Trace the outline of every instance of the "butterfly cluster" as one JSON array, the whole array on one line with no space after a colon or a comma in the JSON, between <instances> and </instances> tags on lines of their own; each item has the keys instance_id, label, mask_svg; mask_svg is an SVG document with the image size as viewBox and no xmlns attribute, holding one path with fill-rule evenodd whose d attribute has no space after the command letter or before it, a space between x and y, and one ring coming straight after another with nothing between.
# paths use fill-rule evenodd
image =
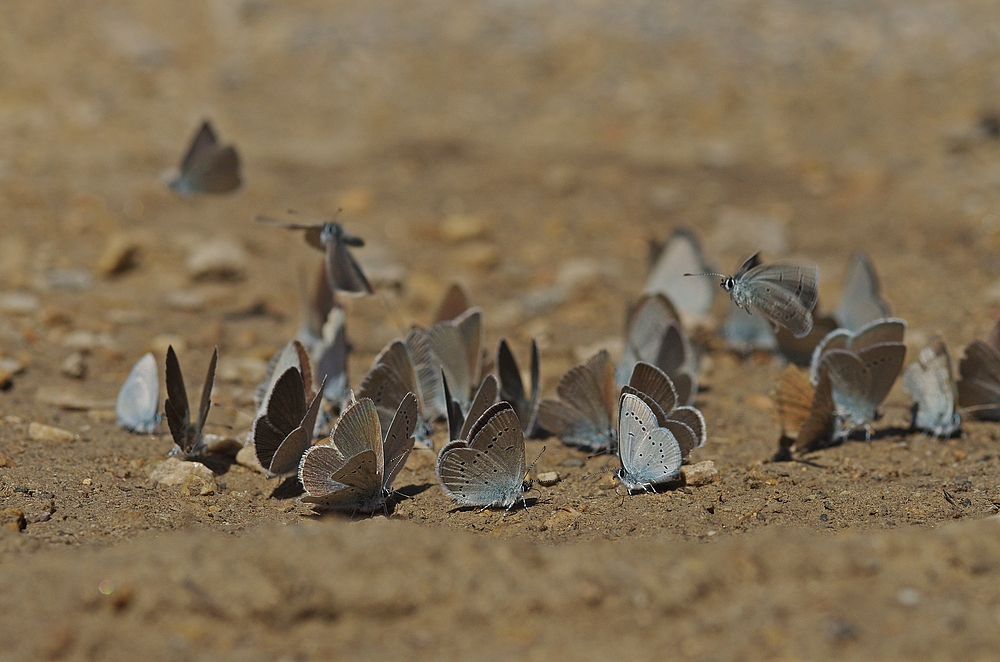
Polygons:
<instances>
[{"instance_id":1,"label":"butterfly cluster","mask_svg":"<svg viewBox=\"0 0 1000 662\"><path fill-rule=\"evenodd\" d=\"M349 386L346 314L337 297L372 295L372 286L352 251L366 244L334 219L281 220L257 215L258 222L301 232L307 244L324 255L312 288L303 294L303 322L295 338L275 354L255 395L256 415L245 439L266 477L295 476L304 491L301 500L322 509L370 512L388 508L398 476L413 452L436 452L435 473L442 491L460 507L509 509L524 501L532 486L524 439L552 436L568 446L595 455L617 455L616 479L630 493L655 491L678 480L685 462L709 439L707 422L697 406L703 354L722 345L739 353L774 352L792 363L780 373L774 401L781 430L779 456L815 451L862 432L870 439L885 399L902 373L904 389L913 397L912 427L939 436L958 434L964 414L1000 420L1000 328L966 348L955 383L945 342L935 336L904 373L906 321L893 317L869 255L856 251L846 268L839 307L825 314L818 306L819 267L804 261L764 262L757 253L745 260L731 276L712 272L692 231L680 230L653 251L649 280L626 314L619 357L604 349L562 374L551 397L541 397L540 347L532 340L526 382L509 342L501 337L493 353L485 347L483 309L471 305L465 289L452 285L428 327L415 326L383 346L354 392ZM116 410L119 426L136 433L152 434L165 416L175 446L170 453L194 460L212 453L206 434L218 351L212 357L193 421L178 358L171 347L165 361L167 398L160 413L156 361L150 353L138 360L119 393ZM196 135L171 186L181 194L229 192L240 186L239 161L233 146L221 146L207 121ZM721 324L713 325L712 309L718 286L729 295L729 310ZM435 449L435 434L443 429L447 438Z\"/></svg>"}]
</instances>

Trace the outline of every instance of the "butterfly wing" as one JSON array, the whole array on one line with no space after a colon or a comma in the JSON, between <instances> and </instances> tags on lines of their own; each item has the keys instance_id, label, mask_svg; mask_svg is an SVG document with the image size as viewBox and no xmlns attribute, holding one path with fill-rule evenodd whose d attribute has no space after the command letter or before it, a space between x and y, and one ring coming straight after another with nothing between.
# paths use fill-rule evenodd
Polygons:
<instances>
[{"instance_id":1,"label":"butterfly wing","mask_svg":"<svg viewBox=\"0 0 1000 662\"><path fill-rule=\"evenodd\" d=\"M515 413L509 403L501 402L490 407L471 429L469 443L453 442L441 450L436 467L436 471L444 491L461 505L511 507L522 494L525 470L523 433Z\"/></svg>"},{"instance_id":2,"label":"butterfly wing","mask_svg":"<svg viewBox=\"0 0 1000 662\"><path fill-rule=\"evenodd\" d=\"M450 285L434 317L434 324L445 321L453 320L470 308L470 300L467 291L457 282Z\"/></svg>"},{"instance_id":3,"label":"butterfly wing","mask_svg":"<svg viewBox=\"0 0 1000 662\"><path fill-rule=\"evenodd\" d=\"M306 405L301 374L296 367L288 367L276 381L263 407L263 414L259 415L254 423L251 441L257 459L261 466L273 474L284 473L291 469L279 472L271 468L275 454L286 440L300 425L306 413Z\"/></svg>"},{"instance_id":4,"label":"butterfly wing","mask_svg":"<svg viewBox=\"0 0 1000 662\"><path fill-rule=\"evenodd\" d=\"M757 351L771 351L777 348L777 341L772 325L762 316L742 309L734 303L730 303L730 310L720 332L728 347L745 355Z\"/></svg>"},{"instance_id":5,"label":"butterfly wing","mask_svg":"<svg viewBox=\"0 0 1000 662\"><path fill-rule=\"evenodd\" d=\"M208 369L202 391L198 417L196 433L200 437L207 419L211 404L211 394L213 389L215 376L218 360L218 348L216 347L213 352Z\"/></svg>"},{"instance_id":6,"label":"butterfly wing","mask_svg":"<svg viewBox=\"0 0 1000 662\"><path fill-rule=\"evenodd\" d=\"M823 354L830 350L837 349L848 349L852 339L852 333L845 329L836 329L827 334L817 345L813 351L809 371L811 384L818 384L820 364Z\"/></svg>"},{"instance_id":7,"label":"butterfly wing","mask_svg":"<svg viewBox=\"0 0 1000 662\"><path fill-rule=\"evenodd\" d=\"M143 434L152 432L160 422L159 409L159 389L158 376L155 359L151 353L147 353L136 362L119 392L116 403L117 424L129 431Z\"/></svg>"},{"instance_id":8,"label":"butterfly wing","mask_svg":"<svg viewBox=\"0 0 1000 662\"><path fill-rule=\"evenodd\" d=\"M346 242L337 234L332 240L328 240L325 250L327 275L331 290L354 295L369 295L373 293L373 289L361 268L352 255Z\"/></svg>"},{"instance_id":9,"label":"butterfly wing","mask_svg":"<svg viewBox=\"0 0 1000 662\"><path fill-rule=\"evenodd\" d=\"M505 339L501 338L498 346L495 364L499 381L499 393L500 399L509 403L513 406L518 415L519 419L525 422L528 404L520 371L516 360Z\"/></svg>"},{"instance_id":10,"label":"butterfly wing","mask_svg":"<svg viewBox=\"0 0 1000 662\"><path fill-rule=\"evenodd\" d=\"M383 445L384 467L383 487L387 492L391 487L395 478L406 463L415 441L413 435L419 415L418 403L415 394L409 392L399 406L389 426Z\"/></svg>"},{"instance_id":11,"label":"butterfly wing","mask_svg":"<svg viewBox=\"0 0 1000 662\"><path fill-rule=\"evenodd\" d=\"M858 250L852 256L845 277L840 304L835 314L836 319L842 327L855 331L875 320L889 317L892 309L881 297L879 280L869 256L864 250Z\"/></svg>"},{"instance_id":12,"label":"butterfly wing","mask_svg":"<svg viewBox=\"0 0 1000 662\"><path fill-rule=\"evenodd\" d=\"M360 398L350 404L342 413L330 435L330 444L346 459L354 458L368 451L374 453L379 485L383 474L383 447L379 417L374 402L368 398Z\"/></svg>"},{"instance_id":13,"label":"butterfly wing","mask_svg":"<svg viewBox=\"0 0 1000 662\"><path fill-rule=\"evenodd\" d=\"M447 415L442 378L442 365L432 348L426 333L418 328L412 328L407 334L404 341L416 382L414 392L418 394L420 401L423 420L430 422L435 421Z\"/></svg>"},{"instance_id":14,"label":"butterfly wing","mask_svg":"<svg viewBox=\"0 0 1000 662\"><path fill-rule=\"evenodd\" d=\"M630 386L646 394L656 401L665 413L669 414L676 407L678 400L677 392L671 379L659 368L648 363L640 362L635 366L629 381Z\"/></svg>"},{"instance_id":15,"label":"butterfly wing","mask_svg":"<svg viewBox=\"0 0 1000 662\"><path fill-rule=\"evenodd\" d=\"M669 429L657 426L652 410L639 398L628 393L622 395L619 417L619 450L622 466L621 479L629 490L647 487L670 479L678 474L682 463L682 452L677 440Z\"/></svg>"},{"instance_id":16,"label":"butterfly wing","mask_svg":"<svg viewBox=\"0 0 1000 662\"><path fill-rule=\"evenodd\" d=\"M849 350L835 349L824 354L819 369L828 371L831 381L833 398L838 414L855 426L865 425L874 418L878 403L872 402L872 374L860 357Z\"/></svg>"},{"instance_id":17,"label":"butterfly wing","mask_svg":"<svg viewBox=\"0 0 1000 662\"><path fill-rule=\"evenodd\" d=\"M314 504L323 509L373 511L384 503L384 494L382 490L382 477L379 468L379 458L374 450L368 450L350 458L324 482L327 488L331 488L329 492L313 494L311 491L301 498L302 502ZM308 453L303 463L318 448L323 446L317 446Z\"/></svg>"},{"instance_id":18,"label":"butterfly wing","mask_svg":"<svg viewBox=\"0 0 1000 662\"><path fill-rule=\"evenodd\" d=\"M866 370L870 373L872 381L869 397L874 406L878 407L885 399L902 370L905 361L906 347L903 343L895 342L887 342L874 345L860 351L858 355L864 363Z\"/></svg>"},{"instance_id":19,"label":"butterfly wing","mask_svg":"<svg viewBox=\"0 0 1000 662\"><path fill-rule=\"evenodd\" d=\"M813 323L811 312L817 301L818 269L815 265L809 266L786 264L766 264L754 267L737 281L737 287L742 289L751 307L773 322L789 329L795 337L803 337L811 331Z\"/></svg>"},{"instance_id":20,"label":"butterfly wing","mask_svg":"<svg viewBox=\"0 0 1000 662\"><path fill-rule=\"evenodd\" d=\"M822 369L811 401L809 416L805 420L799 430L795 442L795 449L801 452L806 452L818 449L830 444L833 440L836 430L835 406L832 390L832 383L828 370Z\"/></svg>"},{"instance_id":21,"label":"butterfly wing","mask_svg":"<svg viewBox=\"0 0 1000 662\"><path fill-rule=\"evenodd\" d=\"M857 353L873 345L884 343L902 343L907 326L906 321L898 318L888 318L876 320L862 327L858 331L853 333L848 343L848 348Z\"/></svg>"},{"instance_id":22,"label":"butterfly wing","mask_svg":"<svg viewBox=\"0 0 1000 662\"><path fill-rule=\"evenodd\" d=\"M1000 416L1000 355L992 347L981 341L976 340L968 345L959 366L960 378L958 383L959 405L964 408L996 405L998 409L986 409L972 413L978 418L988 420L998 420Z\"/></svg>"},{"instance_id":23,"label":"butterfly wing","mask_svg":"<svg viewBox=\"0 0 1000 662\"><path fill-rule=\"evenodd\" d=\"M469 435L472 427L492 405L496 403L499 389L498 383L495 377L491 374L486 376L476 394L469 408L468 415L466 416L457 438L466 440L470 439Z\"/></svg>"},{"instance_id":24,"label":"butterfly wing","mask_svg":"<svg viewBox=\"0 0 1000 662\"><path fill-rule=\"evenodd\" d=\"M913 427L943 436L951 436L957 429L958 421L955 414L955 386L951 371L950 358L945 345L939 336L934 336L921 351L917 361L908 366L903 373L903 389L915 400L915 409L913 419Z\"/></svg>"},{"instance_id":25,"label":"butterfly wing","mask_svg":"<svg viewBox=\"0 0 1000 662\"><path fill-rule=\"evenodd\" d=\"M165 373L167 396L164 407L170 431L176 445L183 453L191 449L192 445L190 441L191 433L191 427L189 405L183 378L177 357L172 346L168 346L165 363Z\"/></svg>"},{"instance_id":26,"label":"butterfly wing","mask_svg":"<svg viewBox=\"0 0 1000 662\"><path fill-rule=\"evenodd\" d=\"M210 122L206 120L202 124L194 136L186 153L181 163L180 169L182 175L191 171L196 165L200 157L212 150L216 147L218 143L217 138L211 126Z\"/></svg>"}]
</instances>

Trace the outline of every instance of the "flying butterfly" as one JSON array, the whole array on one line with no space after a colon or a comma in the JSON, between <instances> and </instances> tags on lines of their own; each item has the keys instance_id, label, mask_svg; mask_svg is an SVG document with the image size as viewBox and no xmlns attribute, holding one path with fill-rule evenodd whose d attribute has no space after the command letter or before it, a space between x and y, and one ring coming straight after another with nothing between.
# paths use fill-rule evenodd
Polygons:
<instances>
[{"instance_id":1,"label":"flying butterfly","mask_svg":"<svg viewBox=\"0 0 1000 662\"><path fill-rule=\"evenodd\" d=\"M538 407L538 421L540 426L568 445L594 452L610 452L615 446L617 440L614 419L619 392L615 385L614 372L609 353L602 349L585 363L571 368L561 377L557 386L558 399L547 398L540 401Z\"/></svg>"},{"instance_id":2,"label":"flying butterfly","mask_svg":"<svg viewBox=\"0 0 1000 662\"><path fill-rule=\"evenodd\" d=\"M657 366L669 376L676 388L679 400L684 405L692 404L697 393L698 373L698 358L670 300L661 294L645 296L634 305L627 316L625 331L625 341L621 359L615 370L616 381L621 384L627 383L637 363L644 362Z\"/></svg>"},{"instance_id":3,"label":"flying butterfly","mask_svg":"<svg viewBox=\"0 0 1000 662\"><path fill-rule=\"evenodd\" d=\"M325 272L331 292L342 292L349 295L368 295L373 293L371 285L348 248L364 246L364 240L348 234L339 223L332 221L317 223L304 223L288 222L258 215L256 221L290 229L304 230L306 242L312 247L325 253Z\"/></svg>"},{"instance_id":4,"label":"flying butterfly","mask_svg":"<svg viewBox=\"0 0 1000 662\"><path fill-rule=\"evenodd\" d=\"M209 121L204 121L194 137L181 163L179 175L169 183L170 187L182 195L188 196L197 193L228 193L239 187L241 182L239 158L233 145L220 145Z\"/></svg>"},{"instance_id":5,"label":"flying butterfly","mask_svg":"<svg viewBox=\"0 0 1000 662\"><path fill-rule=\"evenodd\" d=\"M405 464L414 444L413 433L418 417L417 398L411 393L402 399L383 438L379 416L374 403L369 398L360 398L346 407L331 433L329 445L316 445L305 451L299 467L298 477L306 492L299 501L316 505L320 509L371 513L386 506L386 501L392 494L392 483Z\"/></svg>"},{"instance_id":6,"label":"flying butterfly","mask_svg":"<svg viewBox=\"0 0 1000 662\"><path fill-rule=\"evenodd\" d=\"M711 277L702 273L712 270L705 262L698 241L693 233L684 229L677 229L657 254L643 293L649 295L662 294L669 298L681 313L695 321L705 318L709 313L714 297L715 287ZM699 276L684 278L689 274L697 274Z\"/></svg>"},{"instance_id":7,"label":"flying butterfly","mask_svg":"<svg viewBox=\"0 0 1000 662\"><path fill-rule=\"evenodd\" d=\"M322 399L322 383L319 391L308 401L307 396L311 388L297 367L291 366L282 372L269 391L261 414L255 419L251 431L251 440L256 458L269 478L296 472L303 455L311 446Z\"/></svg>"},{"instance_id":8,"label":"flying butterfly","mask_svg":"<svg viewBox=\"0 0 1000 662\"><path fill-rule=\"evenodd\" d=\"M913 428L931 433L935 436L949 438L961 430L961 415L956 410L956 389L947 348L940 336L934 335L921 351L917 361L908 366L903 373L903 388L914 400L911 423Z\"/></svg>"},{"instance_id":9,"label":"flying butterfly","mask_svg":"<svg viewBox=\"0 0 1000 662\"><path fill-rule=\"evenodd\" d=\"M682 452L677 440L671 430L662 426L648 403L634 393L622 392L618 415L618 450L621 466L614 474L630 493L636 491L655 491L655 486L675 478L679 473L682 463Z\"/></svg>"},{"instance_id":10,"label":"flying butterfly","mask_svg":"<svg viewBox=\"0 0 1000 662\"><path fill-rule=\"evenodd\" d=\"M840 304L835 314L836 319L840 326L852 331L856 331L876 320L891 317L890 305L882 299L880 283L870 257L864 250L858 250L852 255L845 275Z\"/></svg>"},{"instance_id":11,"label":"flying butterfly","mask_svg":"<svg viewBox=\"0 0 1000 662\"><path fill-rule=\"evenodd\" d=\"M530 437L537 433L537 407L540 388L540 361L537 343L532 338L530 365L530 391L526 391L519 366L506 340L502 338L499 342L495 362L495 367L499 381L499 397L512 405L522 425L522 431Z\"/></svg>"},{"instance_id":12,"label":"flying butterfly","mask_svg":"<svg viewBox=\"0 0 1000 662\"><path fill-rule=\"evenodd\" d=\"M444 492L460 506L512 508L518 501L524 501L524 494L532 484L524 479L532 467L525 467L525 446L521 425L511 405L506 402L498 402L487 409L469 428L467 439L453 440L442 448L438 455L435 468L439 482Z\"/></svg>"},{"instance_id":13,"label":"flying butterfly","mask_svg":"<svg viewBox=\"0 0 1000 662\"><path fill-rule=\"evenodd\" d=\"M155 359L151 353L146 353L136 362L118 393L115 410L119 426L131 432L145 434L151 433L159 424L161 419L159 412L159 389L158 374Z\"/></svg>"},{"instance_id":14,"label":"flying butterfly","mask_svg":"<svg viewBox=\"0 0 1000 662\"><path fill-rule=\"evenodd\" d=\"M734 303L748 312L756 312L777 326L786 326L797 338L807 336L813 326L812 312L817 298L818 270L817 265L804 265L785 263L761 264L758 252L746 260L734 276L713 273L697 274L684 274L694 276L717 276L722 278L721 287L729 293Z\"/></svg>"},{"instance_id":15,"label":"flying butterfly","mask_svg":"<svg viewBox=\"0 0 1000 662\"><path fill-rule=\"evenodd\" d=\"M214 383L215 373L218 360L218 347L213 352L202 391L197 420L193 424L190 419L190 407L179 363L173 348L169 346L167 351L165 366L167 399L164 404L165 413L170 431L175 444L170 455L181 455L185 460L201 456L207 451L203 433L211 405L211 393Z\"/></svg>"}]
</instances>

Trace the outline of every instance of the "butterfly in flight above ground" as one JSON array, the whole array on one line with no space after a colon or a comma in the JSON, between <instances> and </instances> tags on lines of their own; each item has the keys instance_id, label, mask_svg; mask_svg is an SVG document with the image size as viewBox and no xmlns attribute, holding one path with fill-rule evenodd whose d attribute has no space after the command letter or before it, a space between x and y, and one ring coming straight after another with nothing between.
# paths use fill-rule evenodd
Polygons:
<instances>
[{"instance_id":1,"label":"butterfly in flight above ground","mask_svg":"<svg viewBox=\"0 0 1000 662\"><path fill-rule=\"evenodd\" d=\"M194 137L190 146L181 163L179 175L169 183L170 187L182 195L188 196L197 193L228 193L238 188L241 182L239 158L233 145L220 145L209 122L205 120Z\"/></svg>"},{"instance_id":2,"label":"butterfly in flight above ground","mask_svg":"<svg viewBox=\"0 0 1000 662\"><path fill-rule=\"evenodd\" d=\"M795 337L804 337L813 329L812 311L817 301L818 267L814 265L783 263L761 264L758 252L746 260L735 275L729 276L722 274L684 274L692 276L708 275L722 277L721 287L729 293L734 303L748 312L757 312L777 326L783 326L789 329Z\"/></svg>"},{"instance_id":3,"label":"butterfly in flight above ground","mask_svg":"<svg viewBox=\"0 0 1000 662\"><path fill-rule=\"evenodd\" d=\"M306 242L312 247L325 253L325 261L326 275L330 289L334 292L341 292L351 295L365 295L372 294L373 290L367 278L349 250L350 247L364 247L364 239L347 234L342 225L332 220L318 223L305 223L289 222L258 215L256 221L291 229L305 231Z\"/></svg>"}]
</instances>

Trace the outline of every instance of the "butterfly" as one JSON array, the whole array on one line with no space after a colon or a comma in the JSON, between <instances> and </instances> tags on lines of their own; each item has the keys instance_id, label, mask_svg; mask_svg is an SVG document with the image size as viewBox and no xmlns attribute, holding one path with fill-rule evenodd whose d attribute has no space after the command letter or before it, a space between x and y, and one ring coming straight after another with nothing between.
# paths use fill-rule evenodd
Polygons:
<instances>
[{"instance_id":1,"label":"butterfly","mask_svg":"<svg viewBox=\"0 0 1000 662\"><path fill-rule=\"evenodd\" d=\"M532 485L525 477L532 467L525 468L525 446L521 425L512 406L506 402L499 402L489 407L469 428L467 439L453 440L442 448L438 455L435 470L443 491L460 506L495 507L511 509Z\"/></svg>"},{"instance_id":2,"label":"butterfly","mask_svg":"<svg viewBox=\"0 0 1000 662\"><path fill-rule=\"evenodd\" d=\"M655 486L675 478L679 473L682 463L682 451L677 439L670 429L662 426L650 405L636 394L623 392L619 403L618 424L619 455L621 466L614 474L629 492L655 490Z\"/></svg>"},{"instance_id":3,"label":"butterfly","mask_svg":"<svg viewBox=\"0 0 1000 662\"><path fill-rule=\"evenodd\" d=\"M708 315L714 298L715 286L710 276L700 274L712 270L705 263L698 241L693 233L684 229L677 229L658 253L646 283L644 294L649 295L661 294L667 297L681 313L696 320L700 320ZM688 273L700 275L696 277L683 277Z\"/></svg>"},{"instance_id":4,"label":"butterfly","mask_svg":"<svg viewBox=\"0 0 1000 662\"><path fill-rule=\"evenodd\" d=\"M785 326L798 338L808 335L813 326L812 311L815 306L817 297L818 269L815 265L803 265L782 263L762 264L757 253L746 260L734 276L710 273L690 275L695 276L705 275L722 277L721 287L729 293L732 301L749 313L756 312L777 326Z\"/></svg>"},{"instance_id":5,"label":"butterfly","mask_svg":"<svg viewBox=\"0 0 1000 662\"><path fill-rule=\"evenodd\" d=\"M363 379L358 394L358 398L369 398L374 402L381 421L383 429L387 429L395 412L407 393L413 392L418 399L419 420L415 432L417 440L424 445L428 444L432 429L431 424L447 414L440 366L423 333L418 329L411 329L404 340L393 340L376 357L372 367Z\"/></svg>"},{"instance_id":6,"label":"butterfly","mask_svg":"<svg viewBox=\"0 0 1000 662\"><path fill-rule=\"evenodd\" d=\"M269 478L297 471L302 456L311 445L322 398L322 384L319 392L314 395L311 402L306 399L312 388L296 366L288 366L270 388L263 406L263 411L254 421L251 432L251 438L256 458Z\"/></svg>"},{"instance_id":7,"label":"butterfly","mask_svg":"<svg viewBox=\"0 0 1000 662\"><path fill-rule=\"evenodd\" d=\"M158 411L159 405L159 388L157 368L152 353L146 353L134 365L118 394L115 411L118 425L131 432L143 434L150 433L160 424L161 416Z\"/></svg>"},{"instance_id":8,"label":"butterfly","mask_svg":"<svg viewBox=\"0 0 1000 662\"><path fill-rule=\"evenodd\" d=\"M180 455L186 459L202 456L206 452L203 431L211 405L211 396L218 359L218 347L214 351L209 366L201 396L197 421L191 423L189 403L179 363L173 348L168 346L165 366L167 398L164 404L164 409L168 424L175 446L170 455Z\"/></svg>"},{"instance_id":9,"label":"butterfly","mask_svg":"<svg viewBox=\"0 0 1000 662\"><path fill-rule=\"evenodd\" d=\"M300 373L300 378L304 385L305 400L311 400L313 380L311 362L305 347L298 340L292 340L276 353L272 357L268 365L264 380L255 389L254 398L258 416L263 414L270 394L279 378L283 375L286 370L293 367Z\"/></svg>"},{"instance_id":10,"label":"butterfly","mask_svg":"<svg viewBox=\"0 0 1000 662\"><path fill-rule=\"evenodd\" d=\"M756 351L774 351L778 348L777 338L772 324L765 318L755 313L748 314L734 303L730 301L728 314L720 330L720 334L728 347L746 357Z\"/></svg>"},{"instance_id":11,"label":"butterfly","mask_svg":"<svg viewBox=\"0 0 1000 662\"><path fill-rule=\"evenodd\" d=\"M921 351L916 362L909 365L903 373L903 388L914 400L912 416L912 427L932 434L938 437L951 437L961 429L961 416L956 410L956 395L955 382L952 374L950 358L946 347L940 336L934 335Z\"/></svg>"},{"instance_id":12,"label":"butterfly","mask_svg":"<svg viewBox=\"0 0 1000 662\"><path fill-rule=\"evenodd\" d=\"M501 338L498 346L495 363L499 385L499 398L511 404L522 424L522 432L531 437L537 430L537 409L540 386L540 361L537 343L532 338L531 347L530 372L530 391L526 391L520 370L516 360L505 339Z\"/></svg>"},{"instance_id":13,"label":"butterfly","mask_svg":"<svg viewBox=\"0 0 1000 662\"><path fill-rule=\"evenodd\" d=\"M305 239L310 246L325 253L325 273L331 292L343 292L350 295L364 295L373 293L371 285L348 248L365 246L363 239L349 235L339 223L328 221L320 223L299 223L282 221L263 216L256 216L257 221L290 229L305 230Z\"/></svg>"},{"instance_id":14,"label":"butterfly","mask_svg":"<svg viewBox=\"0 0 1000 662\"><path fill-rule=\"evenodd\" d=\"M481 384L469 408L468 415L464 415L458 402L452 398L448 385L447 379L443 378L446 400L449 404L447 418L449 434L449 440L467 440L470 428L488 408L496 403L499 390L499 383L493 375L487 375Z\"/></svg>"},{"instance_id":15,"label":"butterfly","mask_svg":"<svg viewBox=\"0 0 1000 662\"><path fill-rule=\"evenodd\" d=\"M698 369L698 358L670 300L658 294L645 296L635 304L627 317L625 329L625 341L622 356L615 370L616 381L621 384L627 383L637 363L644 362L655 365L668 375L676 388L679 401L686 405L693 403L697 391Z\"/></svg>"},{"instance_id":16,"label":"butterfly","mask_svg":"<svg viewBox=\"0 0 1000 662\"><path fill-rule=\"evenodd\" d=\"M793 365L788 365L779 374L775 397L775 416L781 428L781 436L776 460L791 460L790 452L793 446L796 451L803 452L813 451L831 444L837 435L836 421L831 381L828 372L824 370L820 372L818 383L814 386L810 380L808 371Z\"/></svg>"},{"instance_id":17,"label":"butterfly","mask_svg":"<svg viewBox=\"0 0 1000 662\"><path fill-rule=\"evenodd\" d=\"M622 387L622 393L629 393L638 397L654 412L659 426L670 430L681 449L682 459L686 460L694 448L702 447L707 439L707 429L705 419L699 410L690 406L679 405L680 401L673 382L662 370L651 364L640 362L635 367L628 384Z\"/></svg>"},{"instance_id":18,"label":"butterfly","mask_svg":"<svg viewBox=\"0 0 1000 662\"><path fill-rule=\"evenodd\" d=\"M834 316L840 326L854 332L876 320L891 317L890 305L881 298L881 290L878 278L869 255L864 250L857 250L852 256L845 275L840 304Z\"/></svg>"},{"instance_id":19,"label":"butterfly","mask_svg":"<svg viewBox=\"0 0 1000 662\"><path fill-rule=\"evenodd\" d=\"M986 341L974 340L965 348L964 355L959 364L960 379L957 385L959 406L973 412L974 417L985 420L1000 420L1000 322L996 322Z\"/></svg>"},{"instance_id":20,"label":"butterfly","mask_svg":"<svg viewBox=\"0 0 1000 662\"><path fill-rule=\"evenodd\" d=\"M436 357L456 399L464 411L468 410L474 390L479 383L482 366L482 308L473 308L463 312L453 320L447 320L436 323L423 332L431 349Z\"/></svg>"},{"instance_id":21,"label":"butterfly","mask_svg":"<svg viewBox=\"0 0 1000 662\"><path fill-rule=\"evenodd\" d=\"M335 411L339 411L341 404L349 398L347 363L349 348L346 336L346 318L343 308L338 305L325 277L325 267L320 271L314 291L311 296L305 297L310 303L306 308L303 322L296 336L306 349L316 368L316 379L326 379L326 386L323 393L324 399Z\"/></svg>"},{"instance_id":22,"label":"butterfly","mask_svg":"<svg viewBox=\"0 0 1000 662\"><path fill-rule=\"evenodd\" d=\"M434 323L453 320L466 311L471 308L470 299L466 290L458 283L451 283L436 312L434 318Z\"/></svg>"},{"instance_id":23,"label":"butterfly","mask_svg":"<svg viewBox=\"0 0 1000 662\"><path fill-rule=\"evenodd\" d=\"M887 395L902 369L906 351L902 338L907 324L903 320L892 318L871 323L855 333L842 329L830 333L816 348L811 366L811 377L818 382L820 370L826 369L829 373L837 416L851 427L866 427L876 416L878 407Z\"/></svg>"},{"instance_id":24,"label":"butterfly","mask_svg":"<svg viewBox=\"0 0 1000 662\"><path fill-rule=\"evenodd\" d=\"M170 187L179 193L186 196L201 192L208 193L228 193L239 187L241 182L239 158L235 149L232 145L221 146L219 143L209 121L204 121L192 141L190 146L181 163L179 175L169 183Z\"/></svg>"},{"instance_id":25,"label":"butterfly","mask_svg":"<svg viewBox=\"0 0 1000 662\"><path fill-rule=\"evenodd\" d=\"M610 356L606 350L601 350L585 363L571 368L561 377L557 386L558 399L547 398L540 401L538 408L538 421L541 427L555 435L566 444L593 452L607 452L612 450L616 443L616 430L613 422L618 398Z\"/></svg>"},{"instance_id":26,"label":"butterfly","mask_svg":"<svg viewBox=\"0 0 1000 662\"><path fill-rule=\"evenodd\" d=\"M413 431L418 419L417 398L411 393L402 399L383 438L379 416L374 403L369 398L360 398L347 406L331 432L329 445L316 445L306 451L299 466L298 477L306 492L299 501L316 505L321 509L361 512L373 512L380 508L385 508L386 500L392 493L392 484L407 460L414 444Z\"/></svg>"}]
</instances>

